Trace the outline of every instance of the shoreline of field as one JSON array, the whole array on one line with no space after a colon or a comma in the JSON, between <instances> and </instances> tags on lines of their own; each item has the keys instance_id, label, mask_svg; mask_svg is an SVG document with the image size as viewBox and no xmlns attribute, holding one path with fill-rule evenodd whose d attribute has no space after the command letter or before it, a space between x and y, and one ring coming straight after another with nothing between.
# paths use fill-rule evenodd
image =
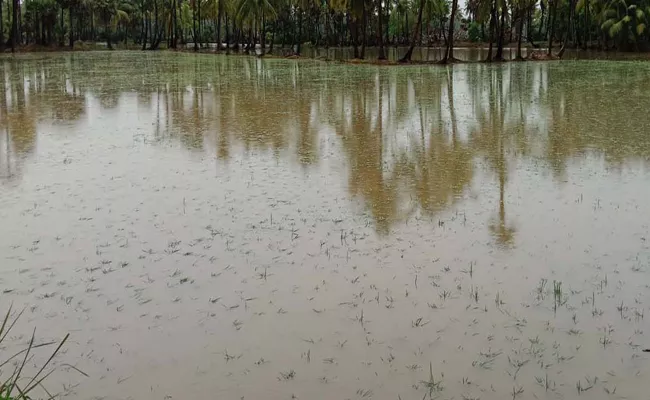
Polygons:
<instances>
[{"instance_id":1,"label":"shoreline of field","mask_svg":"<svg viewBox=\"0 0 650 400\"><path fill-rule=\"evenodd\" d=\"M174 49L164 47L154 50L144 49L138 44L113 44L113 49L108 49L105 43L97 42L77 42L73 48L65 46L52 46L30 45L18 47L14 52L7 48L1 54L7 55L14 54L47 53L85 52L94 51L167 51L188 53L254 57L262 59L306 60L351 65L378 66L423 66L465 64L498 64L514 62L540 61L581 60L619 61L645 61L650 60L650 52L634 53L588 49L570 49L570 51L592 56L583 58L572 56L560 57L556 54L548 54L546 48L521 47L526 50L526 56L519 58L506 58L489 60L485 59L473 60L463 60L456 58L446 60L411 60L404 62L398 59L356 58L330 58L321 56L269 53L263 55L241 50L217 50L213 47L205 47L195 50L189 43L187 47ZM487 49L490 44L482 43L467 43L463 42L453 48L457 50ZM444 46L419 46L415 49L440 49ZM508 45L502 49L512 52L516 50L516 46ZM311 48L312 51L323 49L344 49L348 47ZM288 51L287 46L274 49L279 52ZM369 47L366 49L375 49L375 47ZM391 45L385 48L395 47ZM496 52L494 46L492 52Z\"/></svg>"}]
</instances>

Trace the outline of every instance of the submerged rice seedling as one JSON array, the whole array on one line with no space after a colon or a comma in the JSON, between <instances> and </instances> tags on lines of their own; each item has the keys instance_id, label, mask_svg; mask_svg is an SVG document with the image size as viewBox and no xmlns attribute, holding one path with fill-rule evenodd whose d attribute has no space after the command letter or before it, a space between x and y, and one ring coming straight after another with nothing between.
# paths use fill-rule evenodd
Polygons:
<instances>
[{"instance_id":1,"label":"submerged rice seedling","mask_svg":"<svg viewBox=\"0 0 650 400\"><path fill-rule=\"evenodd\" d=\"M294 370L292 368L291 370L283 372L280 372L280 377L279 375L278 380L282 380L286 381L287 380L293 380L296 374Z\"/></svg>"},{"instance_id":2,"label":"submerged rice seedling","mask_svg":"<svg viewBox=\"0 0 650 400\"><path fill-rule=\"evenodd\" d=\"M524 391L523 387L514 385L512 391L512 399L515 400L517 396L521 395Z\"/></svg>"},{"instance_id":3,"label":"submerged rice seedling","mask_svg":"<svg viewBox=\"0 0 650 400\"><path fill-rule=\"evenodd\" d=\"M422 384L428 389L428 393L430 398L432 397L433 392L439 392L443 390L444 388L442 385L442 379L437 381L434 378L432 371L432 364L430 361L430 373L429 380L427 381L421 381Z\"/></svg>"}]
</instances>

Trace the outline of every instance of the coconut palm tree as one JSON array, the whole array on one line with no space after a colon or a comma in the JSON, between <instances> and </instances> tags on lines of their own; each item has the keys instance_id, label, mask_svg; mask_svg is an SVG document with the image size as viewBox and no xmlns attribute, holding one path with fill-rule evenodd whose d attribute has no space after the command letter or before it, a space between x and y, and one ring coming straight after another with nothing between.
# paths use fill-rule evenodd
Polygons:
<instances>
[{"instance_id":1,"label":"coconut palm tree","mask_svg":"<svg viewBox=\"0 0 650 400\"><path fill-rule=\"evenodd\" d=\"M444 56L440 63L446 63L455 61L453 54L453 43L455 24L455 18L458 11L458 0L452 0L452 6L450 15L449 30L447 48Z\"/></svg>"},{"instance_id":2,"label":"coconut palm tree","mask_svg":"<svg viewBox=\"0 0 650 400\"><path fill-rule=\"evenodd\" d=\"M639 1L611 0L606 3L603 11L601 15L601 29L611 38L616 40L623 45L621 47L634 46L638 51L638 43L642 36L647 31L647 20L646 16L650 11L650 6L643 0Z\"/></svg>"},{"instance_id":3,"label":"coconut palm tree","mask_svg":"<svg viewBox=\"0 0 650 400\"><path fill-rule=\"evenodd\" d=\"M260 31L261 49L261 54L265 54L265 48L266 44L265 40L266 32L266 24L267 18L276 16L277 14L275 9L269 0L239 0L237 15L243 20L248 20L252 25L256 25Z\"/></svg>"},{"instance_id":4,"label":"coconut palm tree","mask_svg":"<svg viewBox=\"0 0 650 400\"><path fill-rule=\"evenodd\" d=\"M416 24L414 28L409 47L407 51L403 57L399 61L402 63L406 63L411 61L413 51L418 40L421 30L423 12L426 0L419 0L418 13Z\"/></svg>"},{"instance_id":5,"label":"coconut palm tree","mask_svg":"<svg viewBox=\"0 0 650 400\"><path fill-rule=\"evenodd\" d=\"M96 2L98 10L100 11L102 20L103 20L107 45L108 49L113 50L111 39L112 33L120 22L129 22L129 14L126 12L131 8L129 3L125 1L115 0L97 0Z\"/></svg>"},{"instance_id":6,"label":"coconut palm tree","mask_svg":"<svg viewBox=\"0 0 650 400\"><path fill-rule=\"evenodd\" d=\"M423 21L423 13L426 7L432 10L431 15L439 15L441 16L446 14L447 6L446 0L419 0L416 24L413 31L409 47L406 53L399 61L403 63L406 63L411 61L413 51L420 37ZM458 10L458 0L452 0L452 11L455 15ZM453 35L454 18L451 18L449 31L452 37ZM445 52L445 59L447 59L447 53L449 50L449 46L447 52ZM448 47L450 42L453 47L453 41L448 41Z\"/></svg>"}]
</instances>

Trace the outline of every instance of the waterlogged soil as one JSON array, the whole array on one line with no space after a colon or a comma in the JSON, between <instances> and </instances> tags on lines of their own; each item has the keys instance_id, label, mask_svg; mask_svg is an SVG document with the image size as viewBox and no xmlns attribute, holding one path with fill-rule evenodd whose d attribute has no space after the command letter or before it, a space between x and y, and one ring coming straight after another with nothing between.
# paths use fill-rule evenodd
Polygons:
<instances>
[{"instance_id":1,"label":"waterlogged soil","mask_svg":"<svg viewBox=\"0 0 650 400\"><path fill-rule=\"evenodd\" d=\"M12 349L27 345L34 327L39 342L72 336L54 361L59 367L45 382L49 391L71 399L571 399L642 399L648 393L650 338L649 168L650 128L647 118L649 63L581 61L393 68L207 55L128 52L26 55L0 58L0 305L26 311L0 352L5 360ZM34 359L25 367L35 374L39 365Z\"/></svg>"}]
</instances>

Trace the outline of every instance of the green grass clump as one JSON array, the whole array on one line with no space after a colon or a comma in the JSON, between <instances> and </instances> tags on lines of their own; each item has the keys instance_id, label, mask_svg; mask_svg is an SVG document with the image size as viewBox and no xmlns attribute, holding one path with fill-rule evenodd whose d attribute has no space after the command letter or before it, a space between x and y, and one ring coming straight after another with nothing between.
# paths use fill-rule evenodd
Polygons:
<instances>
[{"instance_id":1,"label":"green grass clump","mask_svg":"<svg viewBox=\"0 0 650 400\"><path fill-rule=\"evenodd\" d=\"M44 362L36 374L31 377L24 376L25 372L25 365L37 349L50 346L57 344L55 341L35 344L35 338L36 330L34 328L28 347L6 358L0 355L0 400L32 400L31 393L38 387L42 388L47 394L49 399L55 398L46 389L43 383L56 369L56 367L51 368L47 373L44 373L48 366L61 349L69 337L69 333L60 341L45 363ZM10 322L12 307L10 306L0 327L0 346L1 348L6 338L22 315L24 311L23 310ZM2 369L14 360L19 360L8 377ZM74 367L74 369L87 376L86 374Z\"/></svg>"}]
</instances>

